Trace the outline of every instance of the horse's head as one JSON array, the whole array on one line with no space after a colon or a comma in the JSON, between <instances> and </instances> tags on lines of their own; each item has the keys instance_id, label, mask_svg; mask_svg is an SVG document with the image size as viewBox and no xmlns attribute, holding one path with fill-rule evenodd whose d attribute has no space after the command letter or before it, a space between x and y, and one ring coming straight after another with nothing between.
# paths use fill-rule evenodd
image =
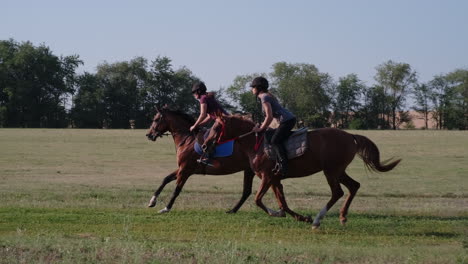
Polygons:
<instances>
[{"instance_id":1,"label":"horse's head","mask_svg":"<svg viewBox=\"0 0 468 264\"><path fill-rule=\"evenodd\" d=\"M146 135L149 140L155 141L158 137L162 137L166 131L167 132L169 129L169 125L165 117L165 115L163 111L158 111L154 117L151 125Z\"/></svg>"}]
</instances>

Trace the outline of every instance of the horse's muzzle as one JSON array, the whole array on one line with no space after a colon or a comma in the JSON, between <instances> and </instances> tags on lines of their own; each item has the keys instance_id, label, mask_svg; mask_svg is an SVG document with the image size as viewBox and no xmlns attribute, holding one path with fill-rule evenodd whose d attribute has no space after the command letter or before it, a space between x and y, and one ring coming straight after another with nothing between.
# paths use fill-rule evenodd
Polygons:
<instances>
[{"instance_id":1,"label":"horse's muzzle","mask_svg":"<svg viewBox=\"0 0 468 264\"><path fill-rule=\"evenodd\" d=\"M157 135L149 133L145 135L147 136L146 137L149 139L147 140L156 141Z\"/></svg>"}]
</instances>

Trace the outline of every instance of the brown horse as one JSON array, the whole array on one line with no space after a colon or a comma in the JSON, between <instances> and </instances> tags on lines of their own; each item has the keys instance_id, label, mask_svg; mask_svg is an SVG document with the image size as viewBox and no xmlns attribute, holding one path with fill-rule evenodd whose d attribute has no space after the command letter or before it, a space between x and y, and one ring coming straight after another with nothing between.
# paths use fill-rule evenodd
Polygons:
<instances>
[{"instance_id":1,"label":"brown horse","mask_svg":"<svg viewBox=\"0 0 468 264\"><path fill-rule=\"evenodd\" d=\"M192 174L224 175L231 174L244 170L244 179L242 196L238 203L230 210L226 213L236 213L252 192L252 184L255 174L251 169L249 161L247 157L237 150L239 147L234 147L234 152L232 156L220 158L216 159L224 165L221 167L212 167L201 164L197 162L199 155L194 151L195 135L191 133L189 129L195 122L192 117L179 111L173 111L168 109L159 110L154 117L151 127L146 135L148 139L155 141L158 137L162 137L168 130L172 135L176 148L178 168L173 172L165 177L161 185L155 192L147 207L155 207L157 199L164 187L169 183L176 180L176 187L170 200L166 207L158 212L162 213L169 212L187 180ZM278 216L282 216L280 212L276 212L268 209L271 215Z\"/></svg>"},{"instance_id":2,"label":"brown horse","mask_svg":"<svg viewBox=\"0 0 468 264\"><path fill-rule=\"evenodd\" d=\"M275 175L272 171L275 164L263 153L263 146L255 150L254 146L258 144L258 136L250 134L236 140L242 151L244 156L248 157L255 172L262 180L255 198L256 204L268 213L268 209L262 202L262 198L271 185L281 209L292 215L296 220L301 221L312 222L311 218L300 215L288 208L283 192L282 179L308 176L320 171L324 172L332 193L331 198L325 206L313 220L313 228L318 228L321 221L327 212L344 194L340 184L347 187L349 193L340 212L340 223L346 224L348 209L360 186L358 182L352 179L345 171L357 153L361 157L367 167L376 172L384 172L392 170L401 160L381 163L379 151L376 145L366 137L359 135L354 135L338 129L326 128L307 132L308 145L306 152L301 156L289 160L289 169L286 176ZM245 135L251 131L254 126L253 121L237 116L218 117L204 145L204 149L210 148L218 142L236 138L240 135Z\"/></svg>"}]
</instances>

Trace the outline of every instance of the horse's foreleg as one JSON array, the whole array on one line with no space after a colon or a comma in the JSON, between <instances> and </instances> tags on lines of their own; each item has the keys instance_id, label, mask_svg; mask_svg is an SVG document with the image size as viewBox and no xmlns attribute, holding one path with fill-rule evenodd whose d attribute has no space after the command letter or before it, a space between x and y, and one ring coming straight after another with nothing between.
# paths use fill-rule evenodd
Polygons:
<instances>
[{"instance_id":1,"label":"horse's foreleg","mask_svg":"<svg viewBox=\"0 0 468 264\"><path fill-rule=\"evenodd\" d=\"M177 184L172 196L169 202L164 209L163 209L158 212L162 213L165 213L170 211L176 199L180 193L190 174L181 174L180 171L177 175Z\"/></svg>"},{"instance_id":2,"label":"horse's foreleg","mask_svg":"<svg viewBox=\"0 0 468 264\"><path fill-rule=\"evenodd\" d=\"M342 208L340 210L340 222L343 226L347 221L347 217L346 217L351 203L357 192L360 187L360 183L354 180L348 175L344 171L342 175L339 179L339 182L344 185L346 186L349 191L349 193Z\"/></svg>"},{"instance_id":3,"label":"horse's foreleg","mask_svg":"<svg viewBox=\"0 0 468 264\"><path fill-rule=\"evenodd\" d=\"M278 203L281 209L285 211L285 212L289 214L297 220L297 221L312 222L312 218L310 217L305 217L295 212L288 207L286 200L284 195L283 186L279 180L278 181L272 184L272 188L275 194Z\"/></svg>"},{"instance_id":4,"label":"horse's foreleg","mask_svg":"<svg viewBox=\"0 0 468 264\"><path fill-rule=\"evenodd\" d=\"M256 205L266 212L267 214L271 215L270 213L272 210L268 208L263 204L262 199L268 189L271 185L271 183L270 178L265 175L267 174L263 174L261 183L257 191L256 198L255 196L255 201Z\"/></svg>"},{"instance_id":5,"label":"horse's foreleg","mask_svg":"<svg viewBox=\"0 0 468 264\"><path fill-rule=\"evenodd\" d=\"M252 185L255 174L249 167L248 169L244 170L244 172L243 193L241 198L238 202L234 207L234 208L226 212L227 213L236 213L240 208L252 192Z\"/></svg>"},{"instance_id":6,"label":"horse's foreleg","mask_svg":"<svg viewBox=\"0 0 468 264\"><path fill-rule=\"evenodd\" d=\"M321 210L316 216L313 221L312 228L315 229L319 228L321 221L330 208L344 195L344 193L342 189L338 180L339 176L342 172L337 173L335 170L335 172L327 170L323 170L325 175L332 192L332 196L325 206Z\"/></svg>"},{"instance_id":7,"label":"horse's foreleg","mask_svg":"<svg viewBox=\"0 0 468 264\"><path fill-rule=\"evenodd\" d=\"M166 185L176 179L177 171L179 170L176 170L164 178L163 182L155 192L150 201L148 205L148 207L153 207L156 205L157 199L160 194Z\"/></svg>"}]
</instances>

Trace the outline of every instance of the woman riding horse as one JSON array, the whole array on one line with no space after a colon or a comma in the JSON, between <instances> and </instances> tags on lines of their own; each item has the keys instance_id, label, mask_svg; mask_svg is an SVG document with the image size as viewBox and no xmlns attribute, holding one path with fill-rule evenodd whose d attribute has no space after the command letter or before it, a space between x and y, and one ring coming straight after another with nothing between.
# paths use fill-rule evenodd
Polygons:
<instances>
[{"instance_id":1,"label":"woman riding horse","mask_svg":"<svg viewBox=\"0 0 468 264\"><path fill-rule=\"evenodd\" d=\"M252 191L252 183L254 174L250 167L249 159L239 152L239 148L235 147L233 154L228 157L218 158L223 164L223 166L217 167L212 167L203 165L197 162L199 155L194 151L195 135L188 130L195 123L192 117L179 111L175 111L167 109L157 110L159 112L154 117L151 127L146 135L150 140L154 141L168 131L171 133L176 147L178 169L165 177L161 185L155 192L148 205L150 207L154 207L158 197L166 185L172 181L177 180L177 185L169 202L165 208L160 211L162 213L170 211L176 199L188 178L194 174L223 175L244 171L244 180L242 197L236 205L227 213L236 213L250 195ZM278 212L268 209L270 214L274 216L283 216L282 212Z\"/></svg>"},{"instance_id":2,"label":"woman riding horse","mask_svg":"<svg viewBox=\"0 0 468 264\"><path fill-rule=\"evenodd\" d=\"M244 156L249 159L254 171L262 180L255 198L256 204L268 214L268 209L262 204L262 198L270 186L274 191L281 209L292 215L296 220L311 222L311 218L300 215L290 209L287 204L284 195L281 180L285 178L292 178L309 176L320 171L324 172L332 193L332 197L317 215L313 221L313 228L318 228L322 219L328 211L344 194L340 184L348 187L349 193L340 212L340 223L346 224L348 209L360 186L358 182L352 179L345 171L354 158L356 154L360 156L368 168L376 172L384 172L392 170L401 160L381 163L379 150L371 140L364 136L348 133L339 129L329 128L318 129L307 133L307 148L303 155L290 160L288 174L281 176L272 172L273 164L265 154L262 147L255 148L259 141L254 134L250 133L255 126L252 121L237 116L220 116L212 127L211 132L204 144L208 146L212 145L219 141L235 139Z\"/></svg>"},{"instance_id":3,"label":"woman riding horse","mask_svg":"<svg viewBox=\"0 0 468 264\"><path fill-rule=\"evenodd\" d=\"M198 118L194 124L190 128L191 132L195 131L198 127L208 123L210 121L215 119L217 115L226 115L228 114L218 102L215 98L214 93L207 93L207 89L204 82L196 82L192 87L192 93L197 100L199 101L200 105L200 113ZM211 157L211 150L207 154L205 158L200 159L200 163L201 162L207 165L211 165L210 161ZM210 130L206 131L206 135L210 132L208 131Z\"/></svg>"},{"instance_id":4,"label":"woman riding horse","mask_svg":"<svg viewBox=\"0 0 468 264\"><path fill-rule=\"evenodd\" d=\"M254 127L252 131L258 133L266 132L274 117L280 125L275 131L271 139L271 143L276 153L277 166L274 170L275 173L279 173L285 175L287 172L288 159L286 150L284 144L290 134L296 123L296 117L280 105L276 97L271 94L268 90L269 84L266 78L262 77L256 77L252 82L250 86L252 89L252 93L261 100L262 105L262 109L265 115L265 118L260 127Z\"/></svg>"}]
</instances>

